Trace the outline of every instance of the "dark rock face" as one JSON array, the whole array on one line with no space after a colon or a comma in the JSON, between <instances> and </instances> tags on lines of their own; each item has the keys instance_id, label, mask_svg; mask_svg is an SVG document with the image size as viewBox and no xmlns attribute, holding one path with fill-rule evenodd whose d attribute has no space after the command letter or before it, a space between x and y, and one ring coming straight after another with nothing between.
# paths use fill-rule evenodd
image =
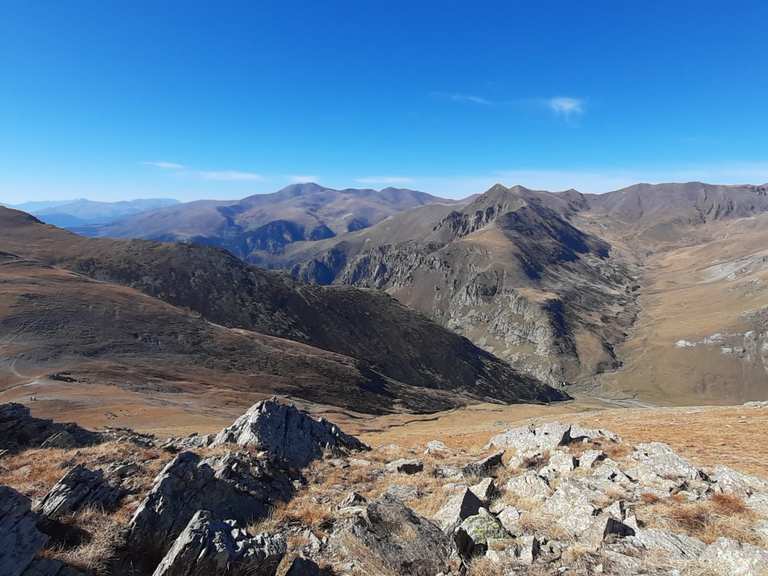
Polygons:
<instances>
[{"instance_id":1,"label":"dark rock face","mask_svg":"<svg viewBox=\"0 0 768 576\"><path fill-rule=\"evenodd\" d=\"M206 576L225 573L232 576L273 576L286 551L286 543L280 536L272 537L266 535L250 536L233 521L216 521L210 512L201 509L193 516L155 571L153 576Z\"/></svg>"},{"instance_id":2,"label":"dark rock face","mask_svg":"<svg viewBox=\"0 0 768 576\"><path fill-rule=\"evenodd\" d=\"M234 443L267 451L274 459L294 468L300 468L321 457L324 450L339 453L343 453L353 450L368 450L367 446L355 438L344 433L335 425L323 419L317 420L292 405L282 403L273 398L256 404L230 426L219 433L213 441L213 446Z\"/></svg>"},{"instance_id":3,"label":"dark rock face","mask_svg":"<svg viewBox=\"0 0 768 576\"><path fill-rule=\"evenodd\" d=\"M47 543L48 537L38 530L36 515L31 512L29 499L11 488L4 486L0 486L0 573L4 576L20 576L30 564L37 553Z\"/></svg>"},{"instance_id":4,"label":"dark rock face","mask_svg":"<svg viewBox=\"0 0 768 576\"><path fill-rule=\"evenodd\" d=\"M230 453L223 456L203 459L191 452L182 452L175 457L156 478L152 489L136 511L129 524L128 549L147 561L148 568L152 568L167 552L195 514L201 510L207 510L215 520L233 520L245 525L266 515L271 505L289 499L292 491L292 485L287 477L264 460L255 459L247 455Z\"/></svg>"},{"instance_id":5,"label":"dark rock face","mask_svg":"<svg viewBox=\"0 0 768 576\"><path fill-rule=\"evenodd\" d=\"M88 506L94 506L106 510L114 509L124 493L120 487L112 486L105 480L102 471L93 471L79 464L67 472L63 478L59 480L36 508L36 512L51 518L55 518L68 515Z\"/></svg>"},{"instance_id":6,"label":"dark rock face","mask_svg":"<svg viewBox=\"0 0 768 576\"><path fill-rule=\"evenodd\" d=\"M0 449L15 451L26 448L51 447L71 448L90 445L100 442L103 438L100 434L86 430L72 423L56 423L51 420L32 417L29 408L23 405L15 403L0 404Z\"/></svg>"},{"instance_id":7,"label":"dark rock face","mask_svg":"<svg viewBox=\"0 0 768 576\"><path fill-rule=\"evenodd\" d=\"M340 520L329 541L329 547L348 559L351 567L357 566L356 562L362 561L361 555L365 553L365 561L370 562L372 557L374 563L395 574L407 574L417 576L431 576L449 570L452 548L451 540L437 525L419 516L396 499L385 495L370 504L365 508L354 512L351 517Z\"/></svg>"}]
</instances>

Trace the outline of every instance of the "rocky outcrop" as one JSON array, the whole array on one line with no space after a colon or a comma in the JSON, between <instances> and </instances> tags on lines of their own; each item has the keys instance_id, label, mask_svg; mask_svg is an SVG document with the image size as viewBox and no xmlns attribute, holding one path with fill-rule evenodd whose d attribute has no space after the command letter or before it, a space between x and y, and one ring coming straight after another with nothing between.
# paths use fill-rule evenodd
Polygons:
<instances>
[{"instance_id":1,"label":"rocky outcrop","mask_svg":"<svg viewBox=\"0 0 768 576\"><path fill-rule=\"evenodd\" d=\"M286 551L286 542L278 536L259 535L252 537L234 521L217 521L209 511L199 510L190 520L171 548L155 570L153 576L206 576L225 573L234 576L273 576Z\"/></svg>"},{"instance_id":2,"label":"rocky outcrop","mask_svg":"<svg viewBox=\"0 0 768 576\"><path fill-rule=\"evenodd\" d=\"M4 486L0 486L0 573L4 576L21 576L33 560L38 552L48 542L48 537L37 529L37 516L31 512L29 499L11 488Z\"/></svg>"},{"instance_id":3,"label":"rocky outcrop","mask_svg":"<svg viewBox=\"0 0 768 576\"><path fill-rule=\"evenodd\" d=\"M231 425L220 432L211 443L215 446L230 443L253 447L267 452L278 461L294 468L300 468L321 457L325 451L336 453L345 453L352 450L368 450L366 446L355 438L344 433L335 425L323 419L316 420L306 413L289 404L281 403L274 398L257 403Z\"/></svg>"},{"instance_id":4,"label":"rocky outcrop","mask_svg":"<svg viewBox=\"0 0 768 576\"><path fill-rule=\"evenodd\" d=\"M90 470L82 465L78 465L67 472L54 486L35 509L39 513L51 518L56 518L72 514L85 507L92 506L108 511L114 508L125 493L119 486L112 486L105 480L102 472Z\"/></svg>"},{"instance_id":5,"label":"rocky outcrop","mask_svg":"<svg viewBox=\"0 0 768 576\"><path fill-rule=\"evenodd\" d=\"M285 474L271 465L267 460L254 458L246 454L229 453L223 456L204 459L192 452L182 452L175 457L156 478L152 489L136 511L129 524L128 545L131 550L139 552L146 558L162 557L198 511L206 509L215 520L233 520L245 525L266 515L276 502L289 500L293 487Z\"/></svg>"},{"instance_id":6,"label":"rocky outcrop","mask_svg":"<svg viewBox=\"0 0 768 576\"><path fill-rule=\"evenodd\" d=\"M51 420L32 417L29 407L16 403L0 404L0 450L18 451L22 449L43 447L52 448L73 448L95 444L103 440L99 433L91 432L71 423L56 423Z\"/></svg>"},{"instance_id":7,"label":"rocky outcrop","mask_svg":"<svg viewBox=\"0 0 768 576\"><path fill-rule=\"evenodd\" d=\"M379 573L406 574L417 576L431 576L449 570L452 551L451 540L438 526L425 518L420 517L395 498L384 496L360 509L353 509L349 517L340 520L329 541L329 549L344 559L345 569L342 573L357 573L363 570L370 574Z\"/></svg>"}]
</instances>

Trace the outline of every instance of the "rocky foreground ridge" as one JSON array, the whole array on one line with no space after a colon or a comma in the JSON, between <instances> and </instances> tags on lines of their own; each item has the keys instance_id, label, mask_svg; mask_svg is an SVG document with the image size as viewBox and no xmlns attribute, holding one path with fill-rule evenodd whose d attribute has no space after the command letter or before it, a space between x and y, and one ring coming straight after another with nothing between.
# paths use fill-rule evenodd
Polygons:
<instances>
[{"instance_id":1,"label":"rocky foreground ridge","mask_svg":"<svg viewBox=\"0 0 768 576\"><path fill-rule=\"evenodd\" d=\"M768 566L768 481L721 466L701 470L675 453L668 445L654 442L630 446L612 432L559 423L511 428L476 450L454 449L435 439L418 451L387 445L372 449L326 420L318 420L288 404L272 399L260 402L219 434L162 440L126 430L89 431L32 417L27 407L15 404L0 405L0 574L10 576L152 575L156 576L352 574L476 575L529 574L760 575Z\"/></svg>"}]
</instances>

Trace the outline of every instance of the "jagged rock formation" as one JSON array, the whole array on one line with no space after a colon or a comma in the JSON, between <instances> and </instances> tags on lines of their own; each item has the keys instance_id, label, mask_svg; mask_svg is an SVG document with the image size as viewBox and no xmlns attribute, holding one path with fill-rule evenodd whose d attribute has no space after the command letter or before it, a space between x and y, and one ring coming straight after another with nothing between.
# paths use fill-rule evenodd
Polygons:
<instances>
[{"instance_id":1,"label":"jagged rock formation","mask_svg":"<svg viewBox=\"0 0 768 576\"><path fill-rule=\"evenodd\" d=\"M216 521L209 511L199 510L190 520L171 548L155 570L153 576L205 576L224 573L234 576L270 576L274 574L285 553L286 544L280 536L259 535L251 537L233 521Z\"/></svg>"},{"instance_id":2,"label":"jagged rock formation","mask_svg":"<svg viewBox=\"0 0 768 576\"><path fill-rule=\"evenodd\" d=\"M279 402L275 397L256 404L230 426L222 430L213 440L211 445L216 446L231 443L251 447L268 452L273 458L291 467L300 468L321 457L325 451L338 454L345 453L351 450L368 450L367 446L355 438L344 433L336 426L323 419L317 420L299 410L295 406Z\"/></svg>"},{"instance_id":3,"label":"jagged rock formation","mask_svg":"<svg viewBox=\"0 0 768 576\"><path fill-rule=\"evenodd\" d=\"M47 517L54 518L70 515L85 507L95 507L106 510L113 509L125 493L119 486L112 486L106 481L102 472L90 470L84 466L78 465L69 470L36 507L35 511Z\"/></svg>"},{"instance_id":4,"label":"jagged rock formation","mask_svg":"<svg viewBox=\"0 0 768 576\"><path fill-rule=\"evenodd\" d=\"M191 452L182 452L171 461L156 479L152 489L136 511L130 522L127 542L129 550L145 558L148 563L156 562L165 555L199 509L208 511L213 518L221 520L234 520L244 525L265 516L273 504L290 499L292 487L286 475L281 471L271 466L267 460L253 458L245 454L229 453L223 456L203 459Z\"/></svg>"},{"instance_id":5,"label":"jagged rock formation","mask_svg":"<svg viewBox=\"0 0 768 576\"><path fill-rule=\"evenodd\" d=\"M270 400L247 414L249 422L272 414L276 431L294 429L282 427L286 421L301 420L289 438L301 431L296 454L283 444L224 443L211 448L203 442L175 456L156 477L125 529L113 532L111 544L100 549L104 569L114 576L200 576L222 572L238 576L286 574L383 574L467 576L486 574L623 574L627 576L702 573L724 576L758 574L768 558L768 481L721 466L703 469L681 457L665 444L650 442L629 446L615 433L558 422L510 429L493 437L482 460L441 447L438 454L409 459L395 446L382 446L369 461L341 449L324 459L305 443L309 437L319 447L335 428ZM0 487L0 573L15 576L83 576L59 557L43 558L70 544L55 532L63 530L93 536L79 527L77 506L104 492L103 477L79 466L72 468L37 506L51 516L70 514L66 526L32 512L29 500L11 488ZM112 462L98 446L99 461L109 480L129 476L143 447L125 442ZM254 427L238 427L240 433L257 441L268 426L262 422ZM332 439L357 448L360 442L339 432ZM293 467L309 453L314 466L298 471ZM265 524L253 525L271 512L275 515ZM228 445L237 451L220 453Z\"/></svg>"},{"instance_id":6,"label":"jagged rock formation","mask_svg":"<svg viewBox=\"0 0 768 576\"><path fill-rule=\"evenodd\" d=\"M344 569L352 573L369 570L380 570L397 574L410 574L416 576L430 576L445 571L449 566L452 552L450 540L440 528L430 521L417 515L398 500L386 495L364 507L340 510L342 516L328 543L329 548L344 559Z\"/></svg>"}]
</instances>

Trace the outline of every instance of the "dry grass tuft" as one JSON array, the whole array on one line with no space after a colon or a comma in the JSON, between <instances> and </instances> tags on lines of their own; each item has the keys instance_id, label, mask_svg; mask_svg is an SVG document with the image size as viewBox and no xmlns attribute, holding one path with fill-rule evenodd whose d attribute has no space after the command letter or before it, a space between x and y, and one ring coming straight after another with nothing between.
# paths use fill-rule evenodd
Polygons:
<instances>
[{"instance_id":1,"label":"dry grass tuft","mask_svg":"<svg viewBox=\"0 0 768 576\"><path fill-rule=\"evenodd\" d=\"M69 548L59 545L43 550L42 557L58 560L72 567L97 573L104 573L108 570L110 562L114 556L121 536L122 527L116 520L114 516L96 508L89 508L81 511L72 517L65 519L67 523L86 531L90 537L81 544Z\"/></svg>"},{"instance_id":2,"label":"dry grass tuft","mask_svg":"<svg viewBox=\"0 0 768 576\"><path fill-rule=\"evenodd\" d=\"M706 543L711 543L721 537L729 538L738 541L758 545L763 544L762 538L752 529L759 516L748 508L741 499L732 495L716 494L705 500L690 502L678 496L663 499L643 498L644 504L637 508L638 519L647 525L684 533L697 538Z\"/></svg>"}]
</instances>

